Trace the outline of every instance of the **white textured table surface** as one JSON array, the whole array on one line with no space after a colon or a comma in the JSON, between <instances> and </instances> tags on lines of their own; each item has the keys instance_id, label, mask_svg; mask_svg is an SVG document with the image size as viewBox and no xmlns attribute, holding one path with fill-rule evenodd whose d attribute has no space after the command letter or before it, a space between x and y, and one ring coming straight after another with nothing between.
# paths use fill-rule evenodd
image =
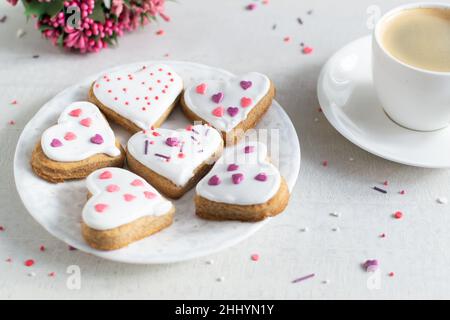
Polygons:
<instances>
[{"instance_id":1,"label":"white textured table surface","mask_svg":"<svg viewBox=\"0 0 450 320\"><path fill-rule=\"evenodd\" d=\"M21 8L0 3L0 18L4 13L9 17L0 26L0 226L5 227L0 233L0 298L146 298L150 299L201 298L301 299L324 298L450 298L450 252L447 247L450 242L450 205L437 204L437 197L450 197L449 171L421 169L396 164L371 155L348 142L333 129L318 110L315 86L321 66L332 53L353 39L369 33L367 8L377 4L382 12L405 1L379 0L310 1L274 0L251 11L244 10L244 6L252 1L184 0L166 5L173 22L153 25L120 39L120 46L97 54L82 56L63 53L40 38L32 23L26 23ZM15 145L22 128L44 102L63 89L93 73L115 65L137 61L163 58L167 52L170 59L193 61L221 67L236 73L254 70L268 74L278 86L277 99L287 110L299 134L303 156L299 179L287 210L251 238L232 248L205 258L171 265L141 266L113 263L76 251L69 251L67 245L52 237L29 216L18 198L13 179L12 162ZM359 264L370 258L380 260L380 272L374 286L366 284L370 274L364 272ZM71 290L65 285L68 277L66 270L71 264L81 267L81 290ZM370 188L389 180L388 194L381 194ZM311 55L303 55L300 50L300 41L315 48ZM291 280L315 272L314 278L293 285ZM31 258L37 262L32 268L24 267L24 261ZM392 214L398 210L405 214L402 220L393 219ZM16 30L22 28L28 33L22 38L16 38ZM250 256L253 252L261 255L258 262L251 261ZM165 35L156 37L155 32L160 27L166 31ZM340 212L340 217L329 216L331 212ZM297 22L297 17L302 17L303 26ZM397 191L405 189L406 195L400 195ZM47 249L43 252L39 250L41 244ZM55 277L48 277L49 272L55 272ZM282 41L289 35L291 42ZM322 161L328 161L328 166L322 166ZM41 55L38 59L31 58L35 54ZM224 282L215 280L224 276ZM15 125L7 124L14 119Z\"/></svg>"}]
</instances>

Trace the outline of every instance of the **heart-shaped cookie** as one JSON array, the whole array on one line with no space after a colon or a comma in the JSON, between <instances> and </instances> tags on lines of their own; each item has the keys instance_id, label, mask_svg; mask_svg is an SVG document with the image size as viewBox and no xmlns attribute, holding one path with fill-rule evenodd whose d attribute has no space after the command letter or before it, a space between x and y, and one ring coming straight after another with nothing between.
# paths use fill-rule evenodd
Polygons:
<instances>
[{"instance_id":1,"label":"heart-shaped cookie","mask_svg":"<svg viewBox=\"0 0 450 320\"><path fill-rule=\"evenodd\" d=\"M196 185L196 213L202 218L218 220L232 220L255 221L261 220L266 217L275 215L283 211L287 204L289 197L289 192L286 184L278 170L268 159L266 146L259 142L248 142L224 149L223 155L215 164L210 172Z\"/></svg>"},{"instance_id":2,"label":"heart-shaped cookie","mask_svg":"<svg viewBox=\"0 0 450 320\"><path fill-rule=\"evenodd\" d=\"M61 162L70 162L83 160L88 158L93 155L104 153L112 157L120 156L120 150L116 146L116 141L115 136L107 121L96 106L89 102L75 102L64 109L59 118L57 124L45 130L42 136L41 141L42 150L48 158Z\"/></svg>"},{"instance_id":3,"label":"heart-shaped cookie","mask_svg":"<svg viewBox=\"0 0 450 320\"><path fill-rule=\"evenodd\" d=\"M107 117L121 125L131 132L135 132L148 129L153 126L157 127L166 119L176 102L178 97L183 89L183 82L180 76L169 66L162 64L156 64L154 65L144 66L137 68L129 68L109 73L104 74L93 83L89 95L90 100L98 106L105 113Z\"/></svg>"},{"instance_id":4,"label":"heart-shaped cookie","mask_svg":"<svg viewBox=\"0 0 450 320\"><path fill-rule=\"evenodd\" d=\"M82 210L82 229L83 235L88 244L97 249L104 250L112 250L120 248L150 235L166 227L172 223L174 208L171 202L162 197L154 188L143 179L130 171L118 168L105 168L93 172L86 178L86 184L90 197Z\"/></svg>"},{"instance_id":5,"label":"heart-shaped cookie","mask_svg":"<svg viewBox=\"0 0 450 320\"><path fill-rule=\"evenodd\" d=\"M220 133L213 128L207 125L194 125L185 129L173 130L161 128L139 132L132 136L128 142L127 147L127 160L130 170L140 175L144 178L161 192L172 198L178 198L195 185L207 172L217 158L221 154L223 143Z\"/></svg>"},{"instance_id":6,"label":"heart-shaped cookie","mask_svg":"<svg viewBox=\"0 0 450 320\"><path fill-rule=\"evenodd\" d=\"M97 107L89 102L74 102L65 108L58 119L58 123L44 131L32 154L31 165L36 174L51 182L61 182L67 180L84 178L96 169L109 166L123 166L125 154L108 123Z\"/></svg>"},{"instance_id":7,"label":"heart-shaped cookie","mask_svg":"<svg viewBox=\"0 0 450 320\"><path fill-rule=\"evenodd\" d=\"M238 130L245 131L255 126L261 117L267 110L270 106L275 93L275 89L268 77L260 73L252 72L241 76L233 77L227 80L210 80L206 79L195 83L186 89L183 95L182 102L182 106L185 113L191 120L200 120L205 122L220 130L228 142L236 142L242 133L235 132Z\"/></svg>"}]
</instances>

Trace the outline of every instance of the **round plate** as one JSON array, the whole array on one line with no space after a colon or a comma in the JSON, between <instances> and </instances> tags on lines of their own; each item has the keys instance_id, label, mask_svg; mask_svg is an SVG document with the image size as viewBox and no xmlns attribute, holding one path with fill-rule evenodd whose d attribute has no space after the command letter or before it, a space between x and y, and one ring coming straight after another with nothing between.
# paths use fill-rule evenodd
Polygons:
<instances>
[{"instance_id":1,"label":"round plate","mask_svg":"<svg viewBox=\"0 0 450 320\"><path fill-rule=\"evenodd\" d=\"M200 219L195 215L193 201L194 189L187 193L181 199L174 201L177 210L173 225L154 235L119 250L104 252L89 247L83 240L80 227L81 211L86 201L87 192L84 180L55 184L48 183L35 175L30 166L31 153L44 130L55 123L63 108L72 102L86 99L89 86L97 78L106 71L103 71L61 92L41 108L25 127L19 139L15 154L14 165L15 180L18 192L25 206L30 213L49 233L76 248L103 258L123 262L148 264L177 262L210 254L238 243L251 235L271 220L270 218L258 223L226 222L214 222ZM270 143L278 148L279 159L277 164L291 191L296 182L300 165L300 148L296 132L289 118L278 103L274 101L272 106L256 128L275 129L279 130L267 130L275 138L279 137L283 144ZM184 62L148 61L115 68L105 72L121 68L135 68L143 65L161 62L172 66L183 79L186 86L193 80L217 78L225 79L234 75L226 71L198 64ZM184 128L188 123L178 107L162 126L169 128ZM130 135L113 124L113 129L124 146Z\"/></svg>"},{"instance_id":2,"label":"round plate","mask_svg":"<svg viewBox=\"0 0 450 320\"><path fill-rule=\"evenodd\" d=\"M372 83L371 62L371 36L366 36L347 45L332 56L322 69L317 86L319 103L327 119L342 135L358 146L376 155L399 163L421 167L436 168L450 168L450 148L446 147L450 144L450 127L441 130L430 132L421 132L408 129L398 125L385 114L377 97Z\"/></svg>"}]
</instances>

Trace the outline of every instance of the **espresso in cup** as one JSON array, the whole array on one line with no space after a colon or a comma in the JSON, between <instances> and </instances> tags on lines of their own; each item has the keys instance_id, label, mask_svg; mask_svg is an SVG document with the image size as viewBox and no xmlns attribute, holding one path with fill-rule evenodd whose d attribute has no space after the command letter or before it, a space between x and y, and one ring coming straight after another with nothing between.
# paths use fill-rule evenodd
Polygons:
<instances>
[{"instance_id":1,"label":"espresso in cup","mask_svg":"<svg viewBox=\"0 0 450 320\"><path fill-rule=\"evenodd\" d=\"M383 46L392 56L404 63L422 69L439 72L450 72L450 9L442 7L427 8L421 7L402 10L390 16L384 21L380 31L380 39Z\"/></svg>"}]
</instances>

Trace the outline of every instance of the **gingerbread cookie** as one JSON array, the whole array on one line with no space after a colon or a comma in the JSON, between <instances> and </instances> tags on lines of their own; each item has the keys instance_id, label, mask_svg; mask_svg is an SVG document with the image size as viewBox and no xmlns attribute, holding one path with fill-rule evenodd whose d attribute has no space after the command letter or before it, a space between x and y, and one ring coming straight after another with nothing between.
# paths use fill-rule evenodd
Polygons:
<instances>
[{"instance_id":1,"label":"gingerbread cookie","mask_svg":"<svg viewBox=\"0 0 450 320\"><path fill-rule=\"evenodd\" d=\"M89 100L98 106L108 118L133 133L153 127L158 127L162 124L176 104L179 96L183 89L183 82L180 76L169 66L162 64L145 66L135 69L126 69L104 74L92 84L89 94Z\"/></svg>"},{"instance_id":2,"label":"gingerbread cookie","mask_svg":"<svg viewBox=\"0 0 450 320\"><path fill-rule=\"evenodd\" d=\"M182 130L157 129L139 132L132 136L128 142L127 149L127 161L129 169L143 177L161 192L171 198L178 198L195 186L200 179L210 170L215 160L220 156L223 146L223 142L220 133L209 125L194 125Z\"/></svg>"},{"instance_id":3,"label":"gingerbread cookie","mask_svg":"<svg viewBox=\"0 0 450 320\"><path fill-rule=\"evenodd\" d=\"M259 73L254 72L232 78L228 80L205 80L195 83L186 89L181 100L181 105L184 112L188 118L194 121L202 121L210 124L221 132L227 145L236 143L243 135L245 131L255 126L271 105L275 94L275 87L268 77Z\"/></svg>"},{"instance_id":4,"label":"gingerbread cookie","mask_svg":"<svg viewBox=\"0 0 450 320\"><path fill-rule=\"evenodd\" d=\"M75 102L64 109L59 118L57 124L45 130L32 153L31 164L32 168L37 175L46 180L54 183L72 179L79 179L84 178L96 169L109 166L122 166L125 159L125 153L106 120L97 107L89 102Z\"/></svg>"},{"instance_id":5,"label":"gingerbread cookie","mask_svg":"<svg viewBox=\"0 0 450 320\"><path fill-rule=\"evenodd\" d=\"M118 168L104 168L91 173L86 180L89 198L82 211L82 234L87 243L93 248L101 250L113 250L121 248L151 235L169 226L172 222L175 209L171 202L162 197L157 191L142 178L129 171Z\"/></svg>"},{"instance_id":6,"label":"gingerbread cookie","mask_svg":"<svg viewBox=\"0 0 450 320\"><path fill-rule=\"evenodd\" d=\"M276 167L267 160L267 148L263 143L255 142L249 142L226 148L223 155L216 163L212 169L197 185L195 198L196 214L202 218L214 220L227 220L258 221L270 216L274 216L282 212L287 205L289 198L289 191L286 183Z\"/></svg>"}]
</instances>

